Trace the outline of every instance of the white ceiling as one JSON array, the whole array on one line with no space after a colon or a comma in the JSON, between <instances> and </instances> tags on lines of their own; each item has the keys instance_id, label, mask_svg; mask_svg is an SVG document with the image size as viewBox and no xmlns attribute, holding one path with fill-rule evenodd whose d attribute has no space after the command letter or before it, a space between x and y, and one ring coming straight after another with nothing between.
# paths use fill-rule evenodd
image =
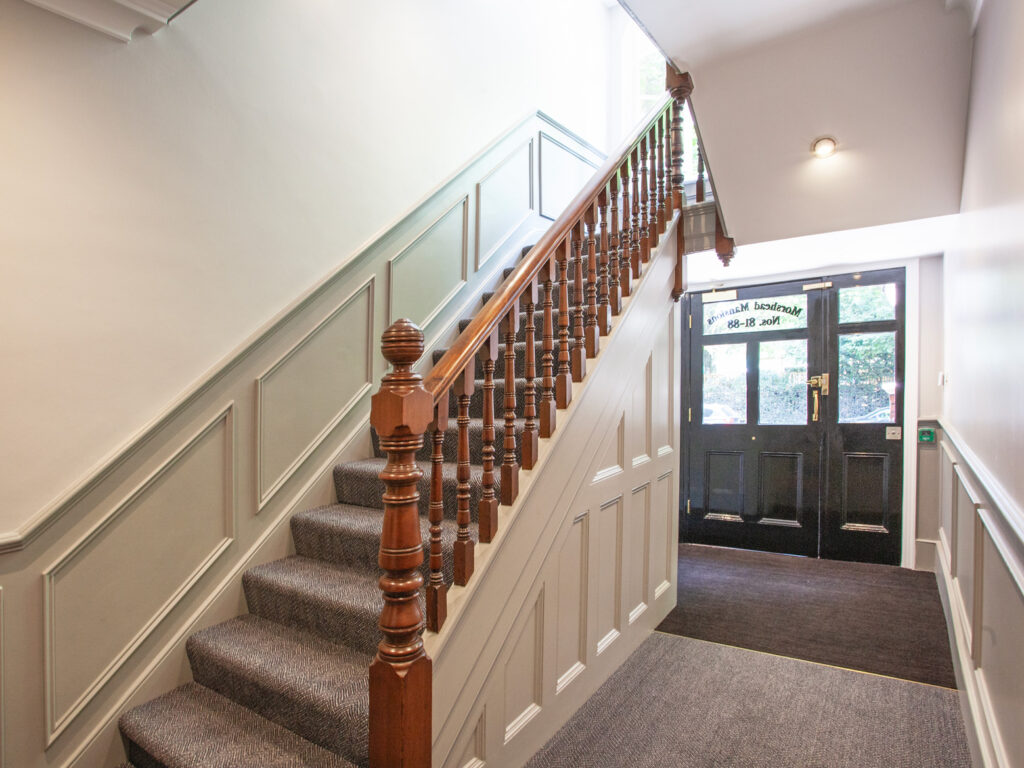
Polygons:
<instances>
[{"instance_id":1,"label":"white ceiling","mask_svg":"<svg viewBox=\"0 0 1024 768\"><path fill-rule=\"evenodd\" d=\"M692 73L695 85L692 101L729 233L739 245L951 214L959 211L971 53L971 13L947 7L947 0L627 0L635 17L679 68ZM809 150L811 141L822 134L836 136L840 151L827 161L814 159Z\"/></svg>"},{"instance_id":2,"label":"white ceiling","mask_svg":"<svg viewBox=\"0 0 1024 768\"><path fill-rule=\"evenodd\" d=\"M699 64L727 55L733 51L838 17L866 6L892 4L894 0L673 0L624 0L623 4L629 8L665 52L685 71Z\"/></svg>"}]
</instances>

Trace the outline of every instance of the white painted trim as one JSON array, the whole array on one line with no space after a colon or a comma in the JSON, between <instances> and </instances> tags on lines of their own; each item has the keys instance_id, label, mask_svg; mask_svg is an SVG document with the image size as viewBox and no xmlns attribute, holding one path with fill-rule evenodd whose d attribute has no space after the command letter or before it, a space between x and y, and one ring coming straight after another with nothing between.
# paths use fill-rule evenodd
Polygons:
<instances>
[{"instance_id":1,"label":"white painted trim","mask_svg":"<svg viewBox=\"0 0 1024 768\"><path fill-rule=\"evenodd\" d=\"M910 569L916 568L917 499L918 451L916 426L920 404L920 308L920 260L914 259L905 263L904 320L904 381L903 404L903 448L901 544L901 566Z\"/></svg>"},{"instance_id":2,"label":"white painted trim","mask_svg":"<svg viewBox=\"0 0 1024 768\"><path fill-rule=\"evenodd\" d=\"M189 4L191 0L176 0L172 3L155 0L26 0L32 4L126 43L131 42L134 33L140 28L151 34L157 32Z\"/></svg>"}]
</instances>

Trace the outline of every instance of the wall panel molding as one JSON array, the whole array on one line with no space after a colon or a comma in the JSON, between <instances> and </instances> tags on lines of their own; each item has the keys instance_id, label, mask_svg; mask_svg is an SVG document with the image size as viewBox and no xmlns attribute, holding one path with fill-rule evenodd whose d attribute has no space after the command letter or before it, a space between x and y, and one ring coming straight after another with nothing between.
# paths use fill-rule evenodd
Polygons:
<instances>
[{"instance_id":1,"label":"wall panel molding","mask_svg":"<svg viewBox=\"0 0 1024 768\"><path fill-rule=\"evenodd\" d=\"M460 291L468 279L468 220L469 196L465 195L447 208L394 256L388 260L387 325L398 319L395 306L409 302L395 287L401 285L402 272L407 268L411 273L410 291L417 299L426 300L427 307L414 312L402 309L401 317L407 317L425 330ZM451 234L443 228L455 213L462 213L458 222L459 235L457 276L442 271L440 267L445 266L437 257L437 252L430 247L433 238ZM422 263L417 264L415 258L422 255ZM443 241L439 246L443 249L445 245ZM432 281L437 281L438 285L432 285Z\"/></svg>"},{"instance_id":2,"label":"wall panel molding","mask_svg":"<svg viewBox=\"0 0 1024 768\"><path fill-rule=\"evenodd\" d=\"M134 490L105 515L91 530L43 572L44 643L44 674L47 746L51 745L229 547L235 537L236 523L234 405L232 401L160 465ZM62 683L57 671L82 664L80 653L90 627L99 619L102 604L121 615L127 603L116 599L112 591L123 584L119 581L103 581L110 575L117 575L117 561L106 562L89 570L89 557L117 557L122 551L112 544L113 553L104 553L101 549L135 513L154 507L160 518L161 506L158 502L147 506L165 485L173 483L176 470L187 468L190 455L196 454L218 430L222 430L219 499L206 499L219 502L220 537L209 547L200 547L191 568L177 584L168 585L169 593L136 632L127 629L129 637L100 670L81 686L73 686L70 694L61 691ZM192 501L183 490L190 487L200 501L203 496L202 482L211 478L193 477L180 481L167 503L172 510L179 505L184 510ZM89 578L99 579L95 586L106 588L87 591L95 600L91 606L80 599L69 598L66 607L61 587L67 578L70 589L78 587L85 593ZM71 634L79 651L73 658L62 655L74 651L61 649L62 623L75 623L76 618L81 622ZM176 559L184 555L173 547L173 537L159 536L159 531L150 531L159 537L152 543L163 553L171 551ZM135 558L145 554L139 536L133 534L130 538ZM168 513L162 531L174 528L179 521ZM111 623L99 627L105 638L118 628ZM194 461L205 470L211 457L202 454ZM159 556L153 555L153 563L159 562ZM82 573L73 573L80 565Z\"/></svg>"},{"instance_id":3,"label":"wall panel molding","mask_svg":"<svg viewBox=\"0 0 1024 768\"><path fill-rule=\"evenodd\" d=\"M534 212L534 141L532 137L519 145L476 183L476 227L475 268L478 272L485 264ZM522 164L516 168L516 163L525 163L525 178L515 175L524 171ZM490 194L497 194L497 205L491 205ZM502 212L497 217L490 212L492 207ZM513 199L519 201L512 205L507 204ZM497 193L490 191L495 187L499 188Z\"/></svg>"},{"instance_id":4,"label":"wall panel molding","mask_svg":"<svg viewBox=\"0 0 1024 768\"><path fill-rule=\"evenodd\" d=\"M259 498L257 512L262 511L280 489L335 428L370 391L373 381L374 325L374 280L372 276L346 297L256 379L256 441L255 450ZM295 419L282 414L277 417L278 424L267 424L275 419L268 409L268 389L272 388L275 377L285 376L289 365L305 363L314 366L322 366L331 349L317 349L316 342L323 336L340 350L346 341L360 341L362 346L355 361L341 362L338 379L326 376L327 372L317 369L294 373L294 391L284 393L281 399L292 407L301 406L304 418L316 420L306 430L306 434L281 434L280 429L294 430ZM294 457L286 464L287 459L277 461L280 470L268 466L269 443L274 442L274 450L290 441L294 445L289 453ZM310 380L320 381L320 394L327 397L319 409L311 408ZM359 319L361 312L364 329L353 331L351 324ZM332 406L331 400L338 395L347 397L340 405ZM344 375L350 375L353 381L345 382ZM337 335L337 339L329 338L331 330ZM365 308L358 305L359 300L365 300ZM351 362L361 363L361 368Z\"/></svg>"},{"instance_id":5,"label":"wall panel molding","mask_svg":"<svg viewBox=\"0 0 1024 768\"><path fill-rule=\"evenodd\" d=\"M577 151L543 130L538 133L539 178L538 183L539 213L542 217L553 221L558 218L582 187L600 166L581 151Z\"/></svg>"}]
</instances>

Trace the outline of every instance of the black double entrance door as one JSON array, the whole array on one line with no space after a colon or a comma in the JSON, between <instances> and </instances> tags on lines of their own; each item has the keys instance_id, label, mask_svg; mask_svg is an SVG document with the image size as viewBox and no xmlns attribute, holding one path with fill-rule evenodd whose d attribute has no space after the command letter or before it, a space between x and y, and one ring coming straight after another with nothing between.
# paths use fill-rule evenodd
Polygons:
<instances>
[{"instance_id":1,"label":"black double entrance door","mask_svg":"<svg viewBox=\"0 0 1024 768\"><path fill-rule=\"evenodd\" d=\"M904 271L900 269L834 276L810 280L688 295L689 388L684 409L686 446L680 531L682 540L827 558L899 564L901 551L904 345Z\"/></svg>"}]
</instances>

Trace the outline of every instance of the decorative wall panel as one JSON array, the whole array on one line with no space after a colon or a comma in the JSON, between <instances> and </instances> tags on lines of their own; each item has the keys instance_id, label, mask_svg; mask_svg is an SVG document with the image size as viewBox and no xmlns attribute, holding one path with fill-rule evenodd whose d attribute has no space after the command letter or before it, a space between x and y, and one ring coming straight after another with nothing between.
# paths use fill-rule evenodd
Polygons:
<instances>
[{"instance_id":1,"label":"decorative wall panel","mask_svg":"<svg viewBox=\"0 0 1024 768\"><path fill-rule=\"evenodd\" d=\"M407 246L389 261L388 310L388 325L400 318L409 318L424 330L465 283L468 275L468 197L464 197L447 210Z\"/></svg>"},{"instance_id":2,"label":"decorative wall panel","mask_svg":"<svg viewBox=\"0 0 1024 768\"><path fill-rule=\"evenodd\" d=\"M169 613L233 540L235 517L234 492L233 406L229 406L161 465L138 488L116 506L89 533L43 573L47 741L52 742Z\"/></svg>"},{"instance_id":3,"label":"decorative wall panel","mask_svg":"<svg viewBox=\"0 0 1024 768\"><path fill-rule=\"evenodd\" d=\"M476 184L477 222L476 247L476 270L480 269L500 247L533 212L533 138L515 150Z\"/></svg>"},{"instance_id":4,"label":"decorative wall panel","mask_svg":"<svg viewBox=\"0 0 1024 768\"><path fill-rule=\"evenodd\" d=\"M600 565L597 569L597 585L596 648L598 655L612 644L621 632L623 553L622 548L623 498L619 496L604 503L597 512L597 561Z\"/></svg>"},{"instance_id":5,"label":"decorative wall panel","mask_svg":"<svg viewBox=\"0 0 1024 768\"><path fill-rule=\"evenodd\" d=\"M540 168L539 195L539 212L541 216L553 220L557 219L589 179L594 175L597 165L583 155L542 131L538 138Z\"/></svg>"},{"instance_id":6,"label":"decorative wall panel","mask_svg":"<svg viewBox=\"0 0 1024 768\"><path fill-rule=\"evenodd\" d=\"M651 488L649 482L631 491L629 520L624 530L628 548L627 569L627 606L629 610L628 622L633 624L647 608L650 562L651 494Z\"/></svg>"},{"instance_id":7,"label":"decorative wall panel","mask_svg":"<svg viewBox=\"0 0 1024 768\"><path fill-rule=\"evenodd\" d=\"M541 710L543 665L543 591L541 591L515 642L505 667L505 714L506 722L505 743L511 741Z\"/></svg>"},{"instance_id":8,"label":"decorative wall panel","mask_svg":"<svg viewBox=\"0 0 1024 768\"><path fill-rule=\"evenodd\" d=\"M556 691L559 692L569 685L584 668L586 656L586 636L588 591L589 514L585 513L575 520L561 549L558 560L557 624L556 649Z\"/></svg>"},{"instance_id":9,"label":"decorative wall panel","mask_svg":"<svg viewBox=\"0 0 1024 768\"><path fill-rule=\"evenodd\" d=\"M301 464L371 388L372 378L374 286L372 278L346 298L324 319L257 379L257 461L261 510Z\"/></svg>"}]
</instances>

